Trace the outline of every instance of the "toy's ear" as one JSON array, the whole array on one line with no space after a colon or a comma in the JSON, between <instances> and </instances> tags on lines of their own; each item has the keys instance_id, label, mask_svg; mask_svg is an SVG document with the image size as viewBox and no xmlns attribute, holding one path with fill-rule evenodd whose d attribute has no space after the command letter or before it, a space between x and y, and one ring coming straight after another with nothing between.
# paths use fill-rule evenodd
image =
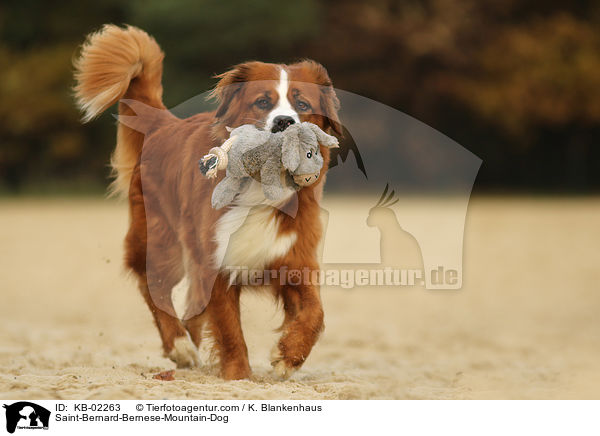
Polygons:
<instances>
[{"instance_id":1,"label":"toy's ear","mask_svg":"<svg viewBox=\"0 0 600 436\"><path fill-rule=\"evenodd\" d=\"M329 135L324 132L316 125L309 123L308 125L315 134L318 141L320 145L330 148L339 148L339 142L337 138L331 135Z\"/></svg>"},{"instance_id":2,"label":"toy's ear","mask_svg":"<svg viewBox=\"0 0 600 436\"><path fill-rule=\"evenodd\" d=\"M282 146L282 163L285 169L291 172L293 172L297 169L300 164L300 153L299 140L298 135L292 135L284 135Z\"/></svg>"}]
</instances>

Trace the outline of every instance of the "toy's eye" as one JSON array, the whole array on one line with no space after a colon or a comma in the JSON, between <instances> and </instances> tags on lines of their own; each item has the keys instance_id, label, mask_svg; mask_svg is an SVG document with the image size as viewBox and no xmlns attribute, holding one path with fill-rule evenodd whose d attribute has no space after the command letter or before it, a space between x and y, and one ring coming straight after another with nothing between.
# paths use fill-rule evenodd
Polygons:
<instances>
[{"instance_id":1,"label":"toy's eye","mask_svg":"<svg viewBox=\"0 0 600 436\"><path fill-rule=\"evenodd\" d=\"M307 103L303 101L299 100L298 100L296 105L298 110L303 111L303 112L307 111L312 107Z\"/></svg>"},{"instance_id":2,"label":"toy's eye","mask_svg":"<svg viewBox=\"0 0 600 436\"><path fill-rule=\"evenodd\" d=\"M265 110L270 108L271 104L269 100L265 98L260 98L255 101L255 105L259 108Z\"/></svg>"},{"instance_id":3,"label":"toy's eye","mask_svg":"<svg viewBox=\"0 0 600 436\"><path fill-rule=\"evenodd\" d=\"M312 157L312 153L310 150L307 154L307 158L311 158Z\"/></svg>"}]
</instances>

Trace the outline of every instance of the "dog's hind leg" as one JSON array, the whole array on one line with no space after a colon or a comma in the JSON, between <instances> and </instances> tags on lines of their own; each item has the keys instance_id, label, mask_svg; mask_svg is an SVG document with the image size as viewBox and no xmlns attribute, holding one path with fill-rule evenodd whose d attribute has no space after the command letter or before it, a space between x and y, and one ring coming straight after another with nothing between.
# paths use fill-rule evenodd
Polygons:
<instances>
[{"instance_id":1,"label":"dog's hind leg","mask_svg":"<svg viewBox=\"0 0 600 436\"><path fill-rule=\"evenodd\" d=\"M163 345L164 355L176 363L178 368L196 366L200 364L198 352L187 331L180 320L176 317L174 309L170 300L170 295L172 287L167 286L163 287L155 282L152 284L148 282L147 277L139 277L139 287L142 294L152 313L161 337ZM172 307L166 307L170 303Z\"/></svg>"},{"instance_id":2,"label":"dog's hind leg","mask_svg":"<svg viewBox=\"0 0 600 436\"><path fill-rule=\"evenodd\" d=\"M190 275L190 285L187 296L186 309L184 316L184 324L195 346L199 348L202 340L204 328L206 324L207 318L205 309L210 299L210 288L205 284L202 275L203 271L191 264L189 273Z\"/></svg>"},{"instance_id":3,"label":"dog's hind leg","mask_svg":"<svg viewBox=\"0 0 600 436\"><path fill-rule=\"evenodd\" d=\"M172 289L182 278L184 274L181 249L175 234L162 214L152 208L154 203L149 196L136 195L133 189L130 194L131 225L126 238L126 265L136 273L140 290L153 316L162 340L164 353L180 367L194 366L199 363L198 353L186 330L175 311L171 297ZM138 176L134 172L134 179Z\"/></svg>"}]
</instances>

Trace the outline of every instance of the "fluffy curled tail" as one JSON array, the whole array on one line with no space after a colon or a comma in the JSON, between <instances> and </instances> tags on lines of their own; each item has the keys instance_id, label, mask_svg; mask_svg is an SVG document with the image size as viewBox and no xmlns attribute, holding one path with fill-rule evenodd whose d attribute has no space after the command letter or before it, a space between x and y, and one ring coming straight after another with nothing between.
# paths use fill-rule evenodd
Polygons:
<instances>
[{"instance_id":1,"label":"fluffy curled tail","mask_svg":"<svg viewBox=\"0 0 600 436\"><path fill-rule=\"evenodd\" d=\"M83 122L89 122L122 98L140 101L147 105L161 109L165 108L162 102L162 66L164 55L156 41L145 32L129 25L124 28L113 25L105 25L102 29L89 35L82 47L79 57L74 61L76 85L74 89L77 102L83 113ZM119 122L116 148L111 159L115 180L111 186L112 193L124 193L128 191L132 171L140 156L144 138L143 134ZM119 115L135 115L131 108L124 104L119 104Z\"/></svg>"}]
</instances>

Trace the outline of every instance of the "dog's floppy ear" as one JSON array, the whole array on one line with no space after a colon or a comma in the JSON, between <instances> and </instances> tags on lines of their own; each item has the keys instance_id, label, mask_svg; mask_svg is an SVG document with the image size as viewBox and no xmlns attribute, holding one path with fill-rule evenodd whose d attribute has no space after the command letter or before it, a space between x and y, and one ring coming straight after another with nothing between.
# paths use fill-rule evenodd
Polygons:
<instances>
[{"instance_id":1,"label":"dog's floppy ear","mask_svg":"<svg viewBox=\"0 0 600 436\"><path fill-rule=\"evenodd\" d=\"M321 86L321 97L320 101L323 114L326 119L326 125L328 124L331 129L339 136L343 136L343 128L338 116L338 112L340 107L340 102L331 84L328 86Z\"/></svg>"},{"instance_id":2,"label":"dog's floppy ear","mask_svg":"<svg viewBox=\"0 0 600 436\"><path fill-rule=\"evenodd\" d=\"M215 76L219 81L215 87L210 93L208 97L216 100L219 104L216 113L216 118L221 118L226 114L230 107L235 96L239 94L245 83L248 80L249 72L253 65L258 62L246 62L248 63L238 64L228 71Z\"/></svg>"},{"instance_id":3,"label":"dog's floppy ear","mask_svg":"<svg viewBox=\"0 0 600 436\"><path fill-rule=\"evenodd\" d=\"M296 64L300 67L311 71L316 84L320 87L320 114L323 118L325 132L330 128L339 136L343 137L343 128L338 116L338 112L340 108L340 103L333 87L332 82L325 67L317 62L309 59L306 59Z\"/></svg>"}]
</instances>

